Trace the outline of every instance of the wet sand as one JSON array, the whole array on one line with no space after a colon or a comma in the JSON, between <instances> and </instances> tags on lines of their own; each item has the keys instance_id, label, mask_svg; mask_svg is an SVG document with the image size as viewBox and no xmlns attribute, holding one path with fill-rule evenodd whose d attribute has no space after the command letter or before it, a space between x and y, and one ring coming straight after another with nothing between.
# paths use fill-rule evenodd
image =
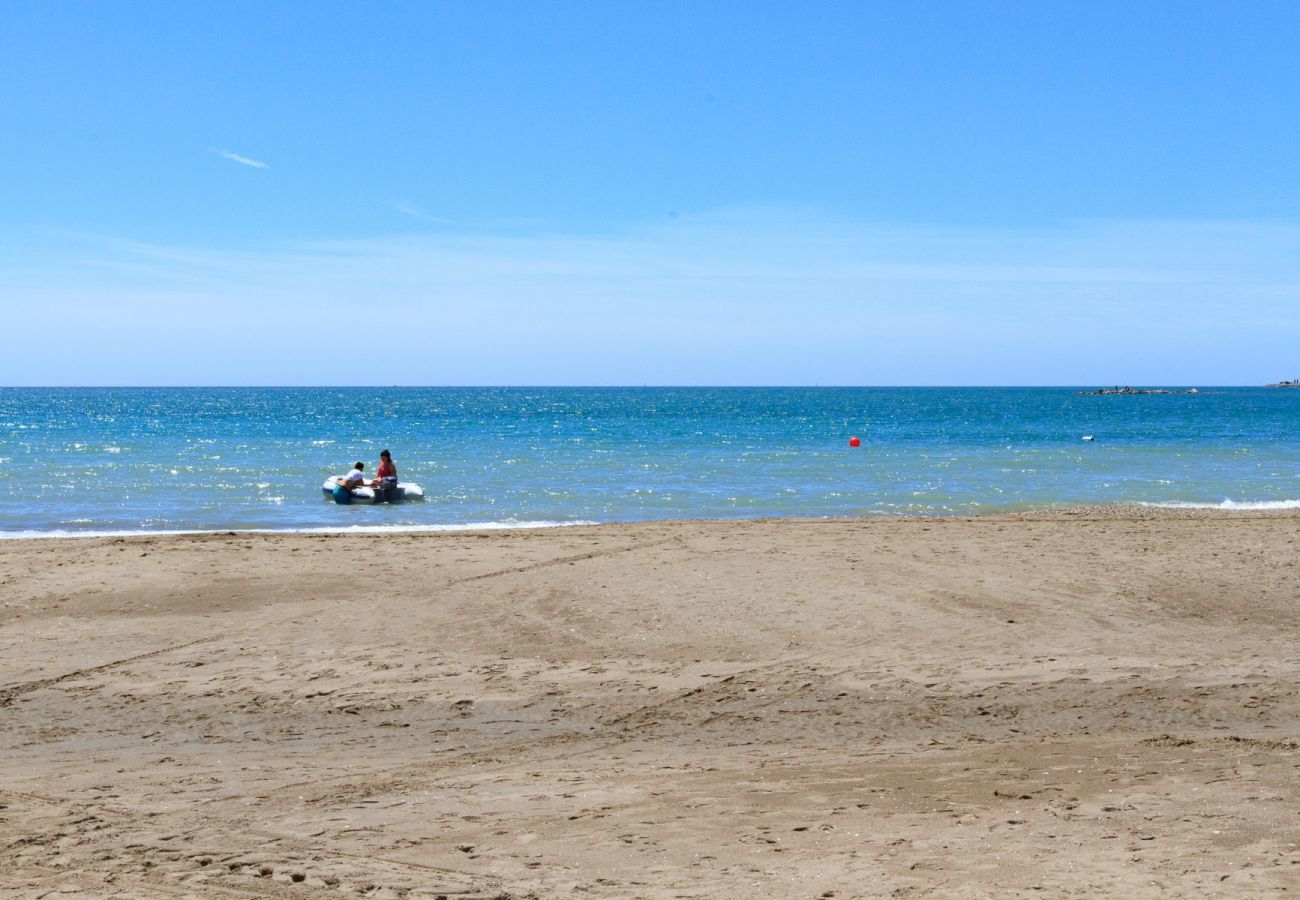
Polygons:
<instances>
[{"instance_id":1,"label":"wet sand","mask_svg":"<svg viewBox=\"0 0 1300 900\"><path fill-rule=\"evenodd\" d=\"M416 898L1049 897L1271 897L1300 893L1300 514L1110 510L975 519L660 523L489 533L384 535L215 535L0 542L0 892L3 896Z\"/></svg>"}]
</instances>

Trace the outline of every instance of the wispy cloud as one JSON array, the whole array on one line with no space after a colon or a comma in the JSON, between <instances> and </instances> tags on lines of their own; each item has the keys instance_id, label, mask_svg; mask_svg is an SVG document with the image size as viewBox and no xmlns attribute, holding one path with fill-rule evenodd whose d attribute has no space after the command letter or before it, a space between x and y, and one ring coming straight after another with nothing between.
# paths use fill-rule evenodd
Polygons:
<instances>
[{"instance_id":1,"label":"wispy cloud","mask_svg":"<svg viewBox=\"0 0 1300 900\"><path fill-rule=\"evenodd\" d=\"M427 222L439 224L453 224L452 220L431 215L412 204L399 202L392 204L393 209L404 214Z\"/></svg>"},{"instance_id":2,"label":"wispy cloud","mask_svg":"<svg viewBox=\"0 0 1300 900\"><path fill-rule=\"evenodd\" d=\"M242 155L231 151L213 148L213 152L224 158L248 167L259 169L266 169L271 168L269 164Z\"/></svg>"},{"instance_id":3,"label":"wispy cloud","mask_svg":"<svg viewBox=\"0 0 1300 900\"><path fill-rule=\"evenodd\" d=\"M262 381L362 382L376 375L420 383L1128 383L1263 383L1293 374L1275 371L1300 339L1300 323L1292 312L1300 299L1300 227L1282 223L1159 221L1082 222L1023 229L921 227L757 213L695 217L598 234L476 234L448 228L421 234L220 249L143 243L85 235L47 244L39 259L0 240L0 298L39 304L63 335L58 353L39 343L19 346L0 365L28 379L122 378L119 347L144 341L168 348L170 363L151 355L154 381L184 380L188 360L207 361L216 381L236 362ZM391 339L354 342L346 354L321 353L321 324L356 315L373 311L395 327ZM394 354L396 343L432 352Z\"/></svg>"}]
</instances>

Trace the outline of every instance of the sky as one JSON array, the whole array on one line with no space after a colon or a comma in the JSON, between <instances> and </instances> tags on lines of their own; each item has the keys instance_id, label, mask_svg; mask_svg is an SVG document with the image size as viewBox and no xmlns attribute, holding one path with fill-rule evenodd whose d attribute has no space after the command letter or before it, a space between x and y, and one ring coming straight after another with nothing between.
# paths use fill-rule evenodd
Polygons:
<instances>
[{"instance_id":1,"label":"sky","mask_svg":"<svg viewBox=\"0 0 1300 900\"><path fill-rule=\"evenodd\" d=\"M997 384L1258 384L1300 376L1300 63L1300 6L1292 2L542 2L78 2L3 0L0 20L0 310L10 326L0 385Z\"/></svg>"}]
</instances>

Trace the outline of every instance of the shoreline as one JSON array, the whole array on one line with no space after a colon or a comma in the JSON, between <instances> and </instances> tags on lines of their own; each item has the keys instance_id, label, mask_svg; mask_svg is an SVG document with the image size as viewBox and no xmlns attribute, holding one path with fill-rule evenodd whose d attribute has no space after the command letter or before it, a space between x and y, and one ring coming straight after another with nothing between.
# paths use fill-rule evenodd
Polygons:
<instances>
[{"instance_id":1,"label":"shoreline","mask_svg":"<svg viewBox=\"0 0 1300 900\"><path fill-rule=\"evenodd\" d=\"M46 532L19 531L13 532L0 531L0 542L40 540L164 537L212 535L403 535L527 531L605 526L769 522L862 522L966 520L1091 515L1098 516L1151 513L1219 514L1223 513L1272 514L1284 515L1300 511L1300 500L1260 501L1226 501L1217 504L1120 502L1111 504L1092 504L968 513L916 514L811 517L807 516L596 521L539 521L417 525L361 525L279 529L223 527L169 530L113 530L76 532L61 530Z\"/></svg>"},{"instance_id":2,"label":"shoreline","mask_svg":"<svg viewBox=\"0 0 1300 900\"><path fill-rule=\"evenodd\" d=\"M584 527L388 535L220 533L33 542L0 557L0 637L16 651L0 656L0 895L71 891L112 898L330 897L643 898L1060 895L1285 897L1294 886L1297 825L1295 750L1300 747L1298 512L1099 507L993 516L620 523Z\"/></svg>"}]
</instances>

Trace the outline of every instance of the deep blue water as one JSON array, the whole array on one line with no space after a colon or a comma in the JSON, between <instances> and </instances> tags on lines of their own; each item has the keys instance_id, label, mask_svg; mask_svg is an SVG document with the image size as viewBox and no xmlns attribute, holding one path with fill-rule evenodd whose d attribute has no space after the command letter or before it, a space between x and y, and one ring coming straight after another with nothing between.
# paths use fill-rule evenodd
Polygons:
<instances>
[{"instance_id":1,"label":"deep blue water","mask_svg":"<svg viewBox=\"0 0 1300 900\"><path fill-rule=\"evenodd\" d=\"M1300 505L1300 389L1201 388L1196 395L1087 396L1069 388L246 388L0 389L0 462L8 476L0 486L0 534L209 529L288 529L548 523L690 518L797 517L974 513L1093 503ZM321 497L321 482L362 459L371 472L381 448L390 447L403 480L423 485L427 499L421 504L335 506Z\"/></svg>"}]
</instances>

